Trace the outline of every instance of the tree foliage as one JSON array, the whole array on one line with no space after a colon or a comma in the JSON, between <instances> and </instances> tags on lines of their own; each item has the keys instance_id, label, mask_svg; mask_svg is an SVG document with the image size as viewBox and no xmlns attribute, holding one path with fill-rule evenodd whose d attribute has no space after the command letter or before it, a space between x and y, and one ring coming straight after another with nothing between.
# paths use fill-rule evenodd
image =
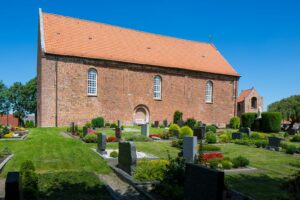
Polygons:
<instances>
[{"instance_id":1,"label":"tree foliage","mask_svg":"<svg viewBox=\"0 0 300 200\"><path fill-rule=\"evenodd\" d=\"M300 95L294 95L289 97L273 103L268 106L268 111L275 112L281 112L283 119L287 120L291 122L291 126L293 126L294 123L299 122L300 122Z\"/></svg>"}]
</instances>

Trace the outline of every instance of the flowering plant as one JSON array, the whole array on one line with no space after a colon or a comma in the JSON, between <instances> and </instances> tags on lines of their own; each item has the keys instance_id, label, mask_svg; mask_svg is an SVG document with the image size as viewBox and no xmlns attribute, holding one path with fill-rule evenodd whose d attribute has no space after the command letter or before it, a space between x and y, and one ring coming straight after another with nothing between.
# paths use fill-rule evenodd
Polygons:
<instances>
[{"instance_id":1,"label":"flowering plant","mask_svg":"<svg viewBox=\"0 0 300 200\"><path fill-rule=\"evenodd\" d=\"M151 137L149 138L156 137L160 138L160 134L150 134L149 137Z\"/></svg>"},{"instance_id":2,"label":"flowering plant","mask_svg":"<svg viewBox=\"0 0 300 200\"><path fill-rule=\"evenodd\" d=\"M107 138L107 142L116 142L117 141L116 138L117 137L111 136Z\"/></svg>"},{"instance_id":3,"label":"flowering plant","mask_svg":"<svg viewBox=\"0 0 300 200\"><path fill-rule=\"evenodd\" d=\"M224 157L222 153L208 153L203 155L203 159L205 162L209 162L207 161L214 158L218 158L223 159Z\"/></svg>"}]
</instances>

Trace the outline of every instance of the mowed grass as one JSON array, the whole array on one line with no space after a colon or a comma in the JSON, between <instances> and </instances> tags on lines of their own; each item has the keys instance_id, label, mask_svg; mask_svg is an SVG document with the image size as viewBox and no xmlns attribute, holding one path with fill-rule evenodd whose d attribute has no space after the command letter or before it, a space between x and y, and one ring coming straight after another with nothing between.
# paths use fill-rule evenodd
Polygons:
<instances>
[{"instance_id":1,"label":"mowed grass","mask_svg":"<svg viewBox=\"0 0 300 200\"><path fill-rule=\"evenodd\" d=\"M102 173L107 173L111 171L107 164L88 148L87 145L80 141L64 137L61 133L64 129L54 128L39 128L35 129L32 129L27 139L22 141L0 141L0 148L7 147L15 154L11 161L7 164L1 174L2 178L9 171L18 171L22 163L26 160L31 160L34 164L38 173L53 171L82 171Z\"/></svg>"}]
</instances>

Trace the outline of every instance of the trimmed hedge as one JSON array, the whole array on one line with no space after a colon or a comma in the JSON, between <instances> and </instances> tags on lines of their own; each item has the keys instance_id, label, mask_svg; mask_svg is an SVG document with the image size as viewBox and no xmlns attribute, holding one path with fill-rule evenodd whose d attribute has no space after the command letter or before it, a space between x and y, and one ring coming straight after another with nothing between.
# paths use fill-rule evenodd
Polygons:
<instances>
[{"instance_id":1,"label":"trimmed hedge","mask_svg":"<svg viewBox=\"0 0 300 200\"><path fill-rule=\"evenodd\" d=\"M230 125L230 128L234 129L238 129L240 126L240 118L238 117L232 117L230 120L229 127Z\"/></svg>"},{"instance_id":2,"label":"trimmed hedge","mask_svg":"<svg viewBox=\"0 0 300 200\"><path fill-rule=\"evenodd\" d=\"M262 112L261 127L262 131L267 132L274 132L276 133L280 131L281 130L281 126L282 116L280 112L264 112L263 114Z\"/></svg>"},{"instance_id":3,"label":"trimmed hedge","mask_svg":"<svg viewBox=\"0 0 300 200\"><path fill-rule=\"evenodd\" d=\"M257 117L257 114L256 113L252 113L248 112L250 113L243 113L241 116L241 123L242 127L249 127L249 128L253 127L254 122Z\"/></svg>"},{"instance_id":4,"label":"trimmed hedge","mask_svg":"<svg viewBox=\"0 0 300 200\"><path fill-rule=\"evenodd\" d=\"M179 134L179 138L181 139L185 136L193 136L193 130L188 126L183 126L180 130Z\"/></svg>"},{"instance_id":5,"label":"trimmed hedge","mask_svg":"<svg viewBox=\"0 0 300 200\"><path fill-rule=\"evenodd\" d=\"M92 125L92 127L96 128L100 128L104 127L104 118L102 117L99 117L92 119L91 123Z\"/></svg>"}]
</instances>

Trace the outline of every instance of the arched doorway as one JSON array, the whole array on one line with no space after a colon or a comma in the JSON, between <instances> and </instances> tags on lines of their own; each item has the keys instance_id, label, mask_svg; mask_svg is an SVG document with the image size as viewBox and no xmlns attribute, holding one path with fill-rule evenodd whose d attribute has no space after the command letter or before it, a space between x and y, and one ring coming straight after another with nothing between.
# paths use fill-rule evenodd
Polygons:
<instances>
[{"instance_id":1,"label":"arched doorway","mask_svg":"<svg viewBox=\"0 0 300 200\"><path fill-rule=\"evenodd\" d=\"M134 110L133 117L134 124L142 124L149 123L150 116L149 115L149 111L147 107L143 105L141 105L137 106Z\"/></svg>"}]
</instances>

